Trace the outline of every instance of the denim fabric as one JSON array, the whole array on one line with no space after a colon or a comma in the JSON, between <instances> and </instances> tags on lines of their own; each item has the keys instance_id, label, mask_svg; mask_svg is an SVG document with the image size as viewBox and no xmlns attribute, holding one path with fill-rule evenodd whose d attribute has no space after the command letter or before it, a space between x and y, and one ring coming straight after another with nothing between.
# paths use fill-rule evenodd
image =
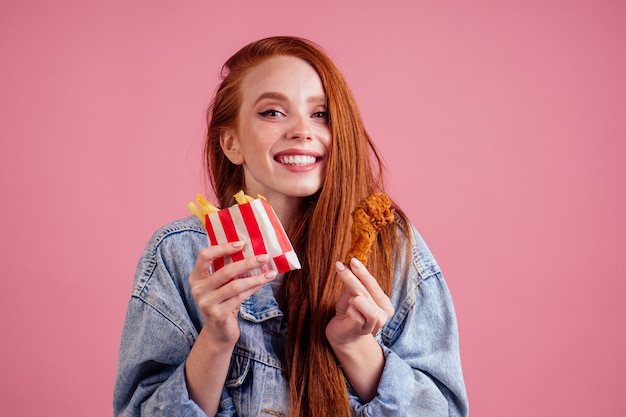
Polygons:
<instances>
[{"instance_id":1,"label":"denim fabric","mask_svg":"<svg viewBox=\"0 0 626 417\"><path fill-rule=\"evenodd\" d=\"M202 317L193 299L187 280L194 266L197 254L207 243L207 237L199 221L193 216L167 225L155 233L139 261L122 335L114 394L114 416L205 416L202 410L189 398L184 375L184 363L202 325ZM376 336L385 354L386 361L376 397L368 403L362 403L354 393L349 393L354 416L383 417L418 416L467 416L468 405L460 361L456 318L450 294L436 262L416 230L412 228L412 265L397 264L391 299L396 313ZM289 412L287 379L283 362L285 330L281 311L275 299L270 285L266 285L242 304L239 319L241 336L234 349L222 397L218 416L287 416Z\"/></svg>"}]
</instances>

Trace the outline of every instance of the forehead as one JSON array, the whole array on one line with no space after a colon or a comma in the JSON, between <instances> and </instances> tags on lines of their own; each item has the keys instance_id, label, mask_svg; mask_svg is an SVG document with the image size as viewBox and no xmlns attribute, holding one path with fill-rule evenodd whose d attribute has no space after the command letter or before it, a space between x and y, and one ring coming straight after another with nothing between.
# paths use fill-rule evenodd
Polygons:
<instances>
[{"instance_id":1,"label":"forehead","mask_svg":"<svg viewBox=\"0 0 626 417\"><path fill-rule=\"evenodd\" d=\"M320 77L312 66L302 59L290 56L278 56L267 59L250 70L244 78L242 82L241 89L244 102L254 101L260 96L269 92L279 93L287 97L294 97L295 95L314 96L324 95L324 89Z\"/></svg>"}]
</instances>

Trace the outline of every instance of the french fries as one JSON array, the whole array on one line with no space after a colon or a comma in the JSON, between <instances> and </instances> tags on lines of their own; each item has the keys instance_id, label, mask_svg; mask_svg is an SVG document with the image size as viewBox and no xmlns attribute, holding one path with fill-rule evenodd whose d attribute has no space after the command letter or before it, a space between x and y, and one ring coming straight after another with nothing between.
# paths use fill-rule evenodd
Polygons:
<instances>
[{"instance_id":1,"label":"french fries","mask_svg":"<svg viewBox=\"0 0 626 417\"><path fill-rule=\"evenodd\" d=\"M189 202L186 207L200 220L206 229L206 215L219 211L220 209L210 202L200 194L197 194L194 202ZM233 196L238 204L245 204L251 202L254 198L244 193L243 190L241 190ZM258 197L259 198L265 199L265 197L259 194Z\"/></svg>"},{"instance_id":2,"label":"french fries","mask_svg":"<svg viewBox=\"0 0 626 417\"><path fill-rule=\"evenodd\" d=\"M244 204L249 202L253 200L253 197L250 196L245 194L242 189L239 192L234 195L234 197L237 203L240 204Z\"/></svg>"},{"instance_id":3,"label":"french fries","mask_svg":"<svg viewBox=\"0 0 626 417\"><path fill-rule=\"evenodd\" d=\"M250 202L254 200L254 198L244 193L242 189L239 192L234 195L235 201L236 199L237 204L245 204ZM257 194L257 198L261 199L266 200L266 199L263 195L259 194Z\"/></svg>"},{"instance_id":4,"label":"french fries","mask_svg":"<svg viewBox=\"0 0 626 417\"><path fill-rule=\"evenodd\" d=\"M204 198L201 194L197 194L195 199L196 203L190 202L187 205L188 209L201 220L202 224L206 229L206 215L219 211L220 209Z\"/></svg>"}]
</instances>

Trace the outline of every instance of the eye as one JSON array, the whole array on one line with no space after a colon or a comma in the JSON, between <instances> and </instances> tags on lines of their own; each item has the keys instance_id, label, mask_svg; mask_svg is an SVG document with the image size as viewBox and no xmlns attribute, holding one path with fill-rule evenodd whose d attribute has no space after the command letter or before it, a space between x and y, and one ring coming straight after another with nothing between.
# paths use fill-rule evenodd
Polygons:
<instances>
[{"instance_id":1,"label":"eye","mask_svg":"<svg viewBox=\"0 0 626 417\"><path fill-rule=\"evenodd\" d=\"M275 117L284 116L284 114L278 110L270 109L259 113L258 114L264 117Z\"/></svg>"},{"instance_id":2,"label":"eye","mask_svg":"<svg viewBox=\"0 0 626 417\"><path fill-rule=\"evenodd\" d=\"M328 115L326 111L321 111L313 113L311 117L314 118L321 118L326 120L328 117Z\"/></svg>"}]
</instances>

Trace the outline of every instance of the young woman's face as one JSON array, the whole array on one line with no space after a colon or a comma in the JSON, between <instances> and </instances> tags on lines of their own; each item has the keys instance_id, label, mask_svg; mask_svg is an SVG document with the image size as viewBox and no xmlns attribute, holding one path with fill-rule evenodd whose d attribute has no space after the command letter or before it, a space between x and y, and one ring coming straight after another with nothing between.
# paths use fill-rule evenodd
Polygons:
<instances>
[{"instance_id":1,"label":"young woman's face","mask_svg":"<svg viewBox=\"0 0 626 417\"><path fill-rule=\"evenodd\" d=\"M222 136L222 147L232 162L243 165L247 195L263 194L270 201L284 200L285 198L310 196L320 189L325 173L326 159L331 139L326 110L326 96L319 76L309 64L298 58L287 56L278 56L267 60L250 70L241 84L242 102L236 128L225 132Z\"/></svg>"}]
</instances>

